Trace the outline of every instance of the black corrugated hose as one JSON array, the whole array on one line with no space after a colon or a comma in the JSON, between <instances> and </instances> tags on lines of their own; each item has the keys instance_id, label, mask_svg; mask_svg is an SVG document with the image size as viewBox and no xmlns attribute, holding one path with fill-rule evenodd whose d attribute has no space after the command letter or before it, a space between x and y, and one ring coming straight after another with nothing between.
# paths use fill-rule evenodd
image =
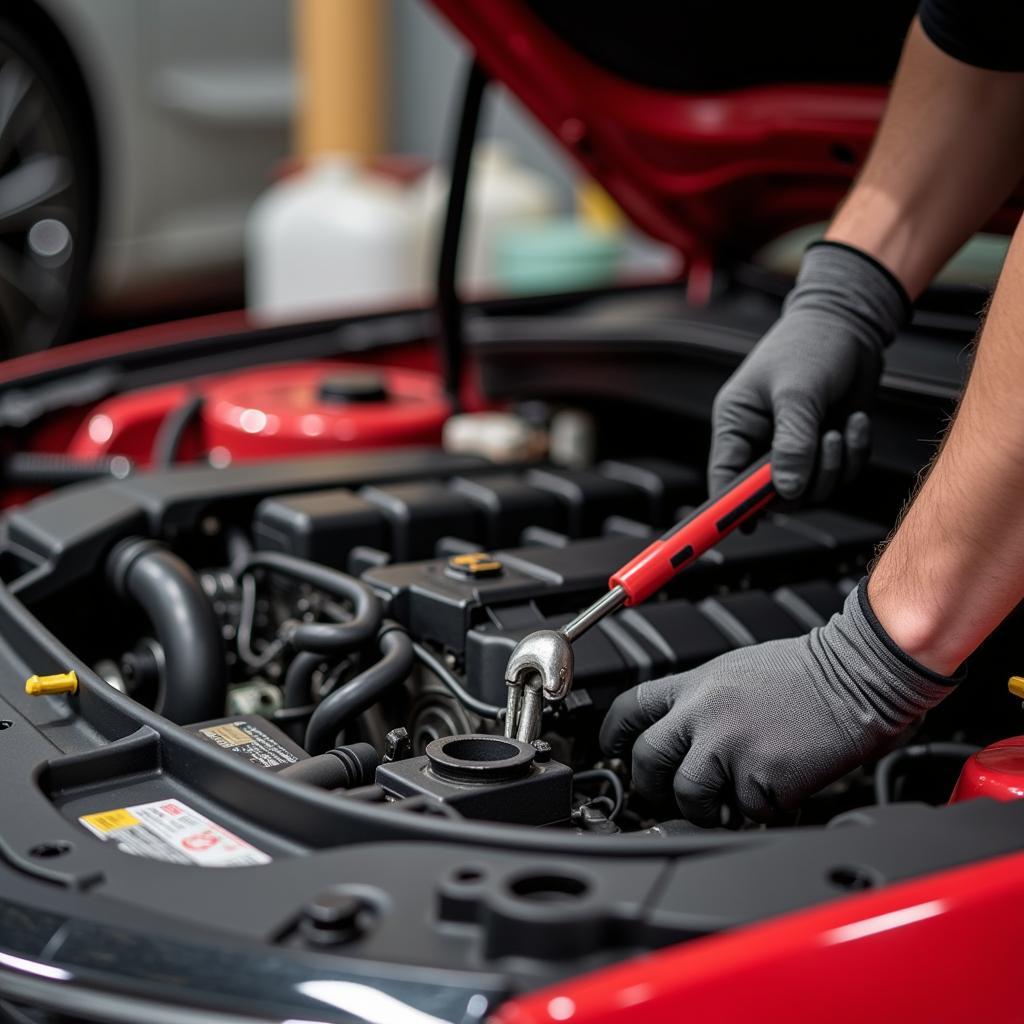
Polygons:
<instances>
[{"instance_id":1,"label":"black corrugated hose","mask_svg":"<svg viewBox=\"0 0 1024 1024\"><path fill-rule=\"evenodd\" d=\"M87 459L74 457L59 453L39 452L14 452L3 458L2 479L6 485L40 486L51 487L104 478L124 479L133 472L134 466L131 460L122 455L118 455Z\"/></svg>"},{"instance_id":2,"label":"black corrugated hose","mask_svg":"<svg viewBox=\"0 0 1024 1024\"><path fill-rule=\"evenodd\" d=\"M892 751L880 759L876 766L874 780L876 803L887 804L893 801L893 778L896 770L903 762L933 756L937 756L965 760L981 748L976 745L953 742L931 742L933 743L912 744Z\"/></svg>"}]
</instances>

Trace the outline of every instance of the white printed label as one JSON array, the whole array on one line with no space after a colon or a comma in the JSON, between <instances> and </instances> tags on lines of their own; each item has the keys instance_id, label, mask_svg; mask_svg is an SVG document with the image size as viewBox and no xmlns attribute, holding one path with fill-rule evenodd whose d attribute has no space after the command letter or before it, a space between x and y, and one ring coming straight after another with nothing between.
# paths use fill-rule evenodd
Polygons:
<instances>
[{"instance_id":1,"label":"white printed label","mask_svg":"<svg viewBox=\"0 0 1024 1024\"><path fill-rule=\"evenodd\" d=\"M209 867L225 867L266 864L272 860L269 856L177 799L169 799L86 815L78 818L82 824L101 839L114 841L123 852L165 861Z\"/></svg>"}]
</instances>

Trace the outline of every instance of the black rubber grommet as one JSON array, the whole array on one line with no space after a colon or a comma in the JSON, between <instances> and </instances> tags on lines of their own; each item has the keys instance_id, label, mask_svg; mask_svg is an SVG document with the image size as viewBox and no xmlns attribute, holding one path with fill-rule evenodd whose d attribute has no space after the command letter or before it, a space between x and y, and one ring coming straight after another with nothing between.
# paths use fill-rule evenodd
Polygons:
<instances>
[{"instance_id":1,"label":"black rubber grommet","mask_svg":"<svg viewBox=\"0 0 1024 1024\"><path fill-rule=\"evenodd\" d=\"M425 750L432 772L440 778L450 781L464 783L491 784L515 780L528 775L536 755L536 749L530 745L515 739L489 735L471 734L445 737L430 741Z\"/></svg>"}]
</instances>

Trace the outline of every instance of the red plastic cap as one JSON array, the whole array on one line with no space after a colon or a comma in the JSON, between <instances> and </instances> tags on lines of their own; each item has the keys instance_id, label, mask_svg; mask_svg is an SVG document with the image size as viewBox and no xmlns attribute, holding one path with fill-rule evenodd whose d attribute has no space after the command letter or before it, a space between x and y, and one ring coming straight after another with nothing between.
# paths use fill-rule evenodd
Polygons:
<instances>
[{"instance_id":1,"label":"red plastic cap","mask_svg":"<svg viewBox=\"0 0 1024 1024\"><path fill-rule=\"evenodd\" d=\"M965 764L953 792L950 803L955 803L979 797L986 797L1002 801L1007 801L1024 797L1024 735L1003 740L984 748L971 756Z\"/></svg>"}]
</instances>

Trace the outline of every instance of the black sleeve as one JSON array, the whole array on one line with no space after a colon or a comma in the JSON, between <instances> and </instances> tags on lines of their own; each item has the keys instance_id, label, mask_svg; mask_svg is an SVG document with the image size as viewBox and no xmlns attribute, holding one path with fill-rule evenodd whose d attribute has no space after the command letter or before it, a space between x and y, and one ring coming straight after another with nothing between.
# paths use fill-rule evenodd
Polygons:
<instances>
[{"instance_id":1,"label":"black sleeve","mask_svg":"<svg viewBox=\"0 0 1024 1024\"><path fill-rule=\"evenodd\" d=\"M1001 71L1024 71L1024 4L1019 0L922 0L918 12L922 26L931 41L951 57L979 68Z\"/></svg>"}]
</instances>

